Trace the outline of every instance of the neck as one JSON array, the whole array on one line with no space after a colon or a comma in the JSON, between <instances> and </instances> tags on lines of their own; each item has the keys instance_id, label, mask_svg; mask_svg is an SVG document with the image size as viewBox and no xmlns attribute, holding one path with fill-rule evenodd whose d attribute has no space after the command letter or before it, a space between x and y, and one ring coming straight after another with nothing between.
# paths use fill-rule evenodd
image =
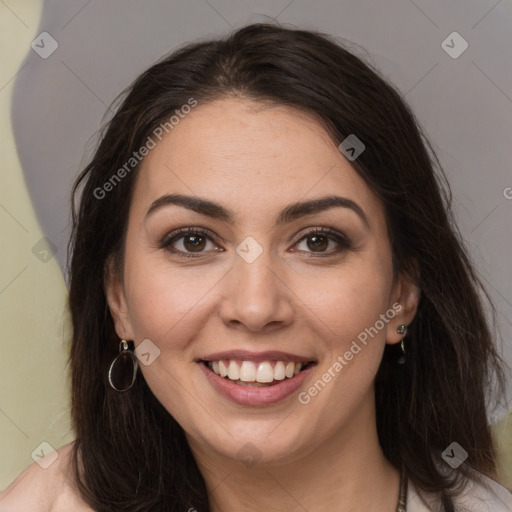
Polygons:
<instances>
[{"instance_id":1,"label":"neck","mask_svg":"<svg viewBox=\"0 0 512 512\"><path fill-rule=\"evenodd\" d=\"M191 446L204 478L209 493L210 511L215 512L228 512L234 510L254 511L313 510L320 512L332 511L353 512L363 510L370 512L395 512L398 503L400 474L384 456L377 437L373 400L372 406L358 412L359 421L353 421L299 460L292 463L279 465L259 463L252 467L247 467L239 462L224 458L214 460L196 447Z\"/></svg>"}]
</instances>

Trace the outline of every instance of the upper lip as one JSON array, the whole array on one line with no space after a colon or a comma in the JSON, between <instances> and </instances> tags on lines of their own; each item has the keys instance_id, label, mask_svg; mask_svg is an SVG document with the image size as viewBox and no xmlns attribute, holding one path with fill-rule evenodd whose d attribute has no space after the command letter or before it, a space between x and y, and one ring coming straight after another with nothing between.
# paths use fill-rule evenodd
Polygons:
<instances>
[{"instance_id":1,"label":"upper lip","mask_svg":"<svg viewBox=\"0 0 512 512\"><path fill-rule=\"evenodd\" d=\"M299 362L306 363L311 361L315 361L314 358L278 351L273 351L253 352L245 350L230 350L209 354L197 361L212 361L229 360L236 359L234 360L253 361L258 362L274 360L278 361L295 362Z\"/></svg>"}]
</instances>

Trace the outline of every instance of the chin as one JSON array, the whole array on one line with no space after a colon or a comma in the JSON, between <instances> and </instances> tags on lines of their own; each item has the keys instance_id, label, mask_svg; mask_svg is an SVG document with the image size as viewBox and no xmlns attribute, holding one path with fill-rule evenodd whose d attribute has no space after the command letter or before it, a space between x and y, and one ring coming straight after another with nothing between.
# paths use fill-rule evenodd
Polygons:
<instances>
[{"instance_id":1,"label":"chin","mask_svg":"<svg viewBox=\"0 0 512 512\"><path fill-rule=\"evenodd\" d=\"M222 425L227 431L220 427L203 432L200 436L209 447L223 457L239 462L249 468L257 466L261 468L263 465L269 467L282 465L303 458L306 453L314 450L314 443L311 438L305 435L304 429L297 424L293 426L286 420L280 424L280 420L251 420L247 419Z\"/></svg>"}]
</instances>

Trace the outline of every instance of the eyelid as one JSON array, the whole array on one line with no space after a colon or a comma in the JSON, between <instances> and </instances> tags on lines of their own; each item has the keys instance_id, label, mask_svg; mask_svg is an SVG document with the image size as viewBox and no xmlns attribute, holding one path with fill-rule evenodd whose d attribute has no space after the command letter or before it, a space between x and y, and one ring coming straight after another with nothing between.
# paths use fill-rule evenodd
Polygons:
<instances>
[{"instance_id":1,"label":"eyelid","mask_svg":"<svg viewBox=\"0 0 512 512\"><path fill-rule=\"evenodd\" d=\"M209 238L217 244L218 237L214 232L207 228L199 226L189 226L176 229L171 232L166 234L162 239L159 244L159 248L164 248L169 245L174 238L178 239L183 237L189 234L197 234L205 236ZM183 235L180 238L179 235Z\"/></svg>"},{"instance_id":2,"label":"eyelid","mask_svg":"<svg viewBox=\"0 0 512 512\"><path fill-rule=\"evenodd\" d=\"M307 228L300 234L300 238L298 238L296 243L311 234L315 234L315 233L332 235L332 236L344 239L347 243L351 241L348 236L343 232L333 228L325 226L315 226Z\"/></svg>"}]
</instances>

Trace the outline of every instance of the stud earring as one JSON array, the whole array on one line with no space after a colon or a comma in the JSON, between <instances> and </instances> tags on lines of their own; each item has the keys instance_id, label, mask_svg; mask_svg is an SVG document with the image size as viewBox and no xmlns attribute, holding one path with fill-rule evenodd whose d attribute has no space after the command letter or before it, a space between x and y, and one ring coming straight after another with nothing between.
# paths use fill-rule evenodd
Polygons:
<instances>
[{"instance_id":1,"label":"stud earring","mask_svg":"<svg viewBox=\"0 0 512 512\"><path fill-rule=\"evenodd\" d=\"M138 365L137 358L133 351L129 349L128 342L125 340L121 340L119 347L119 353L112 362L109 367L108 374L108 380L111 387L118 392L123 392L129 390L133 385L137 375Z\"/></svg>"},{"instance_id":2,"label":"stud earring","mask_svg":"<svg viewBox=\"0 0 512 512\"><path fill-rule=\"evenodd\" d=\"M404 340L406 336L407 332L407 326L406 324L402 324L397 327L397 332L404 335L400 343L401 353L397 360L398 365L399 364L404 364L406 361L406 353Z\"/></svg>"}]
</instances>

